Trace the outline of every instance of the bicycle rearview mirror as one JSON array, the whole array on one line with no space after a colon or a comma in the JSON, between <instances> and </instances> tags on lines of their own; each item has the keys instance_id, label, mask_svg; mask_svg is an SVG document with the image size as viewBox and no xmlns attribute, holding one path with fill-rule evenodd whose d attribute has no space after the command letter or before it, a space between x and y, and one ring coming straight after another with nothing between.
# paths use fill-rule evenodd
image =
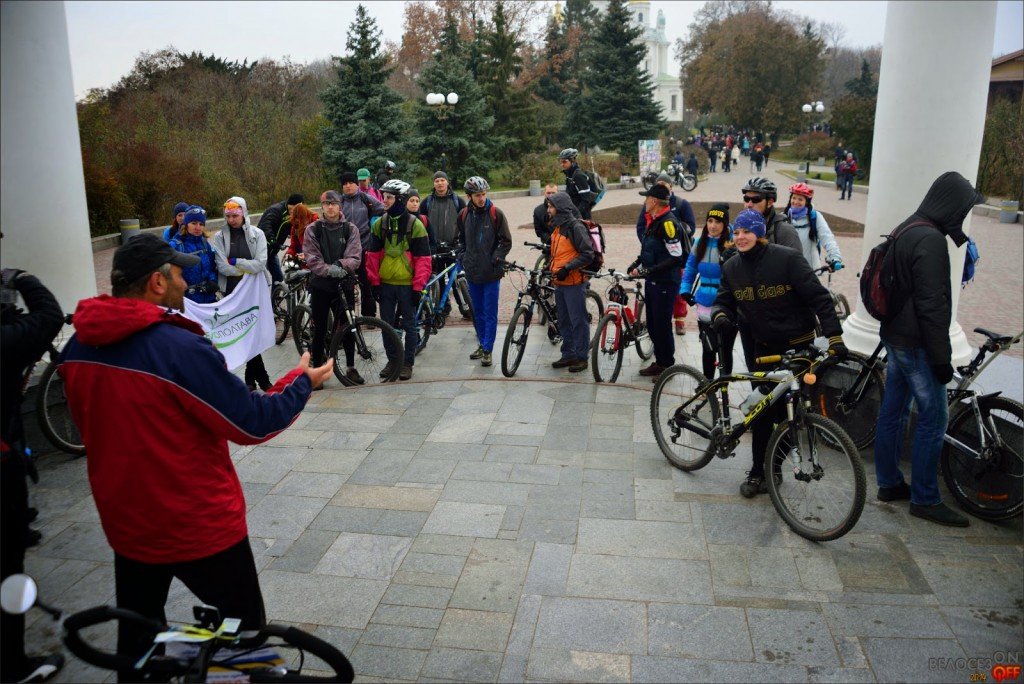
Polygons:
<instances>
[{"instance_id":1,"label":"bicycle rearview mirror","mask_svg":"<svg viewBox=\"0 0 1024 684\"><path fill-rule=\"evenodd\" d=\"M36 583L30 576L23 574L14 574L5 579L0 586L0 607L9 614L24 614L35 604L38 597L38 588Z\"/></svg>"}]
</instances>

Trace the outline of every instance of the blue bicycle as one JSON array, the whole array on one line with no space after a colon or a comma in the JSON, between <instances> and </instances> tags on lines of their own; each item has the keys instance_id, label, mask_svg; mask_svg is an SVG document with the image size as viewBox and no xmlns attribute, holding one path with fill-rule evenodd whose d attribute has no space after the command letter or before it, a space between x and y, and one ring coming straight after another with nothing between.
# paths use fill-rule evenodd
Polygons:
<instances>
[{"instance_id":1,"label":"blue bicycle","mask_svg":"<svg viewBox=\"0 0 1024 684\"><path fill-rule=\"evenodd\" d=\"M454 250L436 253L432 258L438 266L446 262L451 262L432 276L425 287L417 307L416 321L419 334L416 354L420 353L426 346L430 337L445 326L450 311L449 298L457 295L465 307L464 316L467 312L469 320L473 320L473 312L467 283L460 263L456 259Z\"/></svg>"}]
</instances>

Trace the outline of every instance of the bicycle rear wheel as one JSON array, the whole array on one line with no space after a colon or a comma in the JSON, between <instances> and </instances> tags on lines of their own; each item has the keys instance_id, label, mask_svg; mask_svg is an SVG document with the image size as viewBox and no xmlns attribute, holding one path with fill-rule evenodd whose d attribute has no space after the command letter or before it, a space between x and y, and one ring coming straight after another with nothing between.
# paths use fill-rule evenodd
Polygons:
<instances>
[{"instance_id":1,"label":"bicycle rear wheel","mask_svg":"<svg viewBox=\"0 0 1024 684\"><path fill-rule=\"evenodd\" d=\"M587 325L591 328L591 332L593 332L593 328L600 320L604 312L604 307L602 299L600 295L592 290L587 290L585 298L586 318Z\"/></svg>"},{"instance_id":2,"label":"bicycle rear wheel","mask_svg":"<svg viewBox=\"0 0 1024 684\"><path fill-rule=\"evenodd\" d=\"M429 339L434 330L434 311L433 300L428 300L428 295L424 293L423 300L417 310L417 324L418 336L415 354L419 355L422 350L426 347Z\"/></svg>"},{"instance_id":3,"label":"bicycle rear wheel","mask_svg":"<svg viewBox=\"0 0 1024 684\"><path fill-rule=\"evenodd\" d=\"M503 344L501 362L501 368L503 376L511 378L515 375L524 354L529 333L530 316L528 307L520 306L515 311L507 328Z\"/></svg>"},{"instance_id":4,"label":"bicycle rear wheel","mask_svg":"<svg viewBox=\"0 0 1024 684\"><path fill-rule=\"evenodd\" d=\"M615 383L621 368L624 352L622 334L622 330L619 326L615 315L608 313L601 318L598 324L591 343L591 364L592 374L596 382L606 382Z\"/></svg>"},{"instance_id":5,"label":"bicycle rear wheel","mask_svg":"<svg viewBox=\"0 0 1024 684\"><path fill-rule=\"evenodd\" d=\"M641 302L637 310L637 316L635 330L636 341L635 346L637 353L641 360L649 360L653 355L653 341L650 336L644 316L644 302Z\"/></svg>"},{"instance_id":6,"label":"bicycle rear wheel","mask_svg":"<svg viewBox=\"0 0 1024 684\"><path fill-rule=\"evenodd\" d=\"M766 450L765 469L768 492L777 511L789 527L801 537L818 542L834 540L846 534L854 527L862 512L866 493L865 475L858 451L849 436L835 422L816 414L803 413L795 431L788 421L780 424L773 433ZM792 469L799 465L803 479L799 479ZM798 463L792 462L791 453L799 458Z\"/></svg>"},{"instance_id":7,"label":"bicycle rear wheel","mask_svg":"<svg viewBox=\"0 0 1024 684\"><path fill-rule=\"evenodd\" d=\"M700 393L697 389L708 380L698 371L690 366L679 364L670 367L661 374L654 386L651 399L650 412L653 431L662 453L673 466L687 472L698 470L709 463L714 455L712 434L721 414L716 392Z\"/></svg>"},{"instance_id":8,"label":"bicycle rear wheel","mask_svg":"<svg viewBox=\"0 0 1024 684\"><path fill-rule=\"evenodd\" d=\"M51 361L44 371L37 387L36 403L37 415L41 431L54 446L67 453L75 455L85 455L85 449L81 436L72 418L65 394L63 378L56 372L59 365Z\"/></svg>"},{"instance_id":9,"label":"bicycle rear wheel","mask_svg":"<svg viewBox=\"0 0 1024 684\"><path fill-rule=\"evenodd\" d=\"M1005 397L998 396L980 399L981 427L969 405L956 413L950 421L946 436L962 443L962 447L947 440L940 457L941 469L945 483L963 509L974 516L987 520L1002 520L1019 515L1024 507L1024 405ZM983 432L988 448L982 450L980 437Z\"/></svg>"},{"instance_id":10,"label":"bicycle rear wheel","mask_svg":"<svg viewBox=\"0 0 1024 684\"><path fill-rule=\"evenodd\" d=\"M393 365L390 373L382 378L380 374L388 362L386 346L391 346L399 359L404 359L404 348L402 339L392 327L380 319L372 317L355 317L353 326L344 325L333 333L330 346L330 355L334 360L334 374L346 386L397 381L402 366L401 362ZM349 339L354 344L353 365L365 383L352 382L346 375L348 365L344 348Z\"/></svg>"},{"instance_id":11,"label":"bicycle rear wheel","mask_svg":"<svg viewBox=\"0 0 1024 684\"><path fill-rule=\"evenodd\" d=\"M851 311L849 303L845 295L838 293L833 293L833 302L836 312L836 314L840 321L846 320L850 316Z\"/></svg>"},{"instance_id":12,"label":"bicycle rear wheel","mask_svg":"<svg viewBox=\"0 0 1024 684\"><path fill-rule=\"evenodd\" d=\"M818 374L814 404L814 410L821 415L836 422L850 437L858 449L865 449L873 443L878 415L884 391L884 376L877 366L869 366L868 359L862 355L852 352L843 360Z\"/></svg>"},{"instance_id":13,"label":"bicycle rear wheel","mask_svg":"<svg viewBox=\"0 0 1024 684\"><path fill-rule=\"evenodd\" d=\"M282 344L288 334L291 324L288 314L287 305L287 301L289 294L289 287L281 282L274 285L271 294L271 301L275 324L276 329L275 334L275 344L278 345Z\"/></svg>"}]
</instances>

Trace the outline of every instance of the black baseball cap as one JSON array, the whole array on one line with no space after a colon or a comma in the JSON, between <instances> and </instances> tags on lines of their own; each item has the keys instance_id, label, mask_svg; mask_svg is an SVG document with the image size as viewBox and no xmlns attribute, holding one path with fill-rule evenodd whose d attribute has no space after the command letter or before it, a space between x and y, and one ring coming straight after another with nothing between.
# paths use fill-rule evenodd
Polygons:
<instances>
[{"instance_id":1,"label":"black baseball cap","mask_svg":"<svg viewBox=\"0 0 1024 684\"><path fill-rule=\"evenodd\" d=\"M667 200L670 198L671 192L669 188L659 184L655 184L647 191L640 191L638 195L653 197L660 200Z\"/></svg>"},{"instance_id":2,"label":"black baseball cap","mask_svg":"<svg viewBox=\"0 0 1024 684\"><path fill-rule=\"evenodd\" d=\"M158 269L166 263L170 263L185 268L199 264L200 258L192 254L187 254L177 251L155 234L143 233L133 237L117 249L113 257L111 280L118 280L121 284L128 285Z\"/></svg>"}]
</instances>

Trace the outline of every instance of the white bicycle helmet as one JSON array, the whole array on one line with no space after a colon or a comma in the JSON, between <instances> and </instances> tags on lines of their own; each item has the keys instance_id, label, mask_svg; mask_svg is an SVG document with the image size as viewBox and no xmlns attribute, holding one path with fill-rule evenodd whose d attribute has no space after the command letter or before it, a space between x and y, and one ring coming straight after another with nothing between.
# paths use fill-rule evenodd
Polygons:
<instances>
[{"instance_id":1,"label":"white bicycle helmet","mask_svg":"<svg viewBox=\"0 0 1024 684\"><path fill-rule=\"evenodd\" d=\"M394 195L396 199L403 202L407 199L408 195L412 188L410 184L399 179L391 179L383 184L380 189L380 193L386 193Z\"/></svg>"},{"instance_id":2,"label":"white bicycle helmet","mask_svg":"<svg viewBox=\"0 0 1024 684\"><path fill-rule=\"evenodd\" d=\"M465 181L464 188L467 194L473 194L488 191L490 188L489 183L483 178L479 176L472 176Z\"/></svg>"}]
</instances>

